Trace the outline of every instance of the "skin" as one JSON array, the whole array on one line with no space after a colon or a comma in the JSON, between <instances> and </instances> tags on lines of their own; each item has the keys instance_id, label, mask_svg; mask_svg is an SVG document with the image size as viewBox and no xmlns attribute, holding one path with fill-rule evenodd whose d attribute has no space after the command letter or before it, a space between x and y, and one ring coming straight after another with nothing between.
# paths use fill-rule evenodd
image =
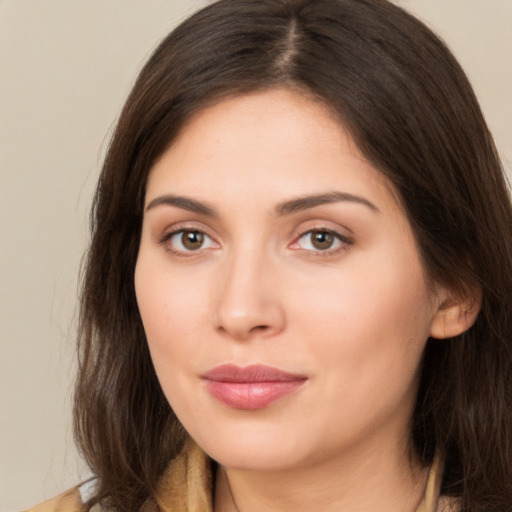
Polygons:
<instances>
[{"instance_id":1,"label":"skin","mask_svg":"<svg viewBox=\"0 0 512 512\"><path fill-rule=\"evenodd\" d=\"M218 464L215 511L414 511L423 495L427 470L409 458L409 423L417 386L420 359L428 336L452 335L466 323L447 306L448 292L440 287L428 288L410 224L384 176L366 161L341 123L321 104L283 88L224 100L197 113L152 169L147 185L145 213L135 279L137 298L155 369L168 401L191 436ZM209 393L201 376L213 367L228 363L244 366L259 363L308 377L298 390L261 409L247 411L226 406ZM294 211L276 211L276 206L305 196L329 194L338 191L351 197ZM330 247L317 250L310 230L337 232ZM189 211L190 203L170 204L165 195L189 197L205 206L204 211ZM183 230L205 233L202 245L183 246Z\"/></svg>"}]
</instances>

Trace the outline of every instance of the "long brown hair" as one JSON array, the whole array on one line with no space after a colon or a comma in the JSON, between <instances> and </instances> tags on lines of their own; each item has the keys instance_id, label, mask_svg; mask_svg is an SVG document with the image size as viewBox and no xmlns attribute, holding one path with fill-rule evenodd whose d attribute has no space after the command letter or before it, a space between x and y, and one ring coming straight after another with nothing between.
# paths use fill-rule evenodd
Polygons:
<instances>
[{"instance_id":1,"label":"long brown hair","mask_svg":"<svg viewBox=\"0 0 512 512\"><path fill-rule=\"evenodd\" d=\"M448 341L428 340L410 438L417 456L428 465L436 449L447 458L442 493L461 497L463 511L512 511L512 209L505 179L493 141L467 78L446 46L425 25L385 0L221 0L202 9L174 30L159 46L141 72L120 116L100 177L91 216L92 242L84 265L79 340L79 366L74 412L76 440L99 483L91 504L98 501L116 511L137 510L152 494L159 476L180 447L185 434L161 390L151 362L135 296L133 279L139 244L146 180L151 168L193 113L220 98L276 86L286 86L309 93L338 114L363 153L393 184L410 221L429 277L463 294L474 288L482 289L482 310L470 331Z\"/></svg>"}]
</instances>

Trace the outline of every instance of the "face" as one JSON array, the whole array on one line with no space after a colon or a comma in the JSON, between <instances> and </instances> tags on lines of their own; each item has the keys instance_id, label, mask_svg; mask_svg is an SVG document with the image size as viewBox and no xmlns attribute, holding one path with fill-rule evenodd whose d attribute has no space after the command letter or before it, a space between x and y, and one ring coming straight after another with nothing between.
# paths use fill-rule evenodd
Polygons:
<instances>
[{"instance_id":1,"label":"face","mask_svg":"<svg viewBox=\"0 0 512 512\"><path fill-rule=\"evenodd\" d=\"M435 300L429 293L411 227L384 176L366 161L338 120L323 106L291 91L277 89L225 100L196 114L150 172L141 241L135 276L136 294L155 370L167 399L188 432L211 457L227 467L254 469L283 469L390 446L406 445L421 356L436 312Z\"/></svg>"}]
</instances>

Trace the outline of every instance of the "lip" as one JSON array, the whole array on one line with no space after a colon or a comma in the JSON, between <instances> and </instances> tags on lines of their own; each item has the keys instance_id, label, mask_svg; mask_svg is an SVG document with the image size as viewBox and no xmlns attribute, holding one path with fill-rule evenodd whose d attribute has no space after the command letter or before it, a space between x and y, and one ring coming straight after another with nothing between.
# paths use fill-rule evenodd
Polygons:
<instances>
[{"instance_id":1,"label":"lip","mask_svg":"<svg viewBox=\"0 0 512 512\"><path fill-rule=\"evenodd\" d=\"M290 373L279 369L263 365L251 365L243 367L230 364L215 367L201 376L205 383L207 389L213 397L229 407L237 409L253 410L265 408L274 402L298 390L306 382L307 377L303 375Z\"/></svg>"}]
</instances>

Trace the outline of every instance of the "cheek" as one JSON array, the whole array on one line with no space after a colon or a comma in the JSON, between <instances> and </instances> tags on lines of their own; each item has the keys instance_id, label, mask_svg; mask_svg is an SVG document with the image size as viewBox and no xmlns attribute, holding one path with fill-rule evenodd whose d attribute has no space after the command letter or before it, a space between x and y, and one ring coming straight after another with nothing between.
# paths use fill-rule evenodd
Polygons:
<instances>
[{"instance_id":1,"label":"cheek","mask_svg":"<svg viewBox=\"0 0 512 512\"><path fill-rule=\"evenodd\" d=\"M397 386L393 392L401 393L414 379L429 332L430 322L430 303L420 264L415 253L401 257L369 259L349 265L332 274L329 279L318 279L316 288L305 282L302 287L315 291L308 294L307 301L295 299L295 318L309 342L309 353L311 358L320 359L323 368L329 368L326 377L338 381L338 389L349 387L353 392L370 392L388 384L390 374Z\"/></svg>"},{"instance_id":2,"label":"cheek","mask_svg":"<svg viewBox=\"0 0 512 512\"><path fill-rule=\"evenodd\" d=\"M323 293L315 294L307 304L296 304L297 319L302 311L302 330L307 340L307 359L314 362L317 383L325 392L320 403L329 404L324 409L324 415L328 415L328 419L320 418L318 428L326 438L337 439L343 431L350 437L357 431L360 435L389 421L402 421L410 414L417 386L417 372L428 334L428 316L425 309L427 296L415 273L393 272L389 268L386 275L367 266L364 273L359 276L355 269L343 278L325 285Z\"/></svg>"},{"instance_id":3,"label":"cheek","mask_svg":"<svg viewBox=\"0 0 512 512\"><path fill-rule=\"evenodd\" d=\"M140 253L135 274L135 284L137 300L154 368L164 394L173 409L186 417L194 412L183 413L196 401L190 398L194 392L190 387L190 377L196 374L198 370L192 366L201 355L201 338L198 325L200 316L200 311L204 311L205 304L204 281L202 290L191 276L181 276L175 272L170 276L168 265L159 264L152 258Z\"/></svg>"},{"instance_id":4,"label":"cheek","mask_svg":"<svg viewBox=\"0 0 512 512\"><path fill-rule=\"evenodd\" d=\"M388 258L388 262L382 259L370 258L347 262L346 266L341 265L339 269L332 269L315 273L311 272L297 284L297 289L289 294L290 303L294 303L295 316L310 324L310 329L320 329L341 339L350 339L365 338L372 331L385 337L394 333L401 337L410 335L411 339L426 339L429 331L430 307L429 296L423 278L420 264L412 258ZM381 336L376 336L373 340L377 344Z\"/></svg>"},{"instance_id":5,"label":"cheek","mask_svg":"<svg viewBox=\"0 0 512 512\"><path fill-rule=\"evenodd\" d=\"M171 274L167 265L159 265L158 261L154 261L143 253L139 257L136 268L135 277L135 285L137 301L151 354L157 370L159 365L179 365L180 361L187 360L195 351L199 340L198 331L199 319L204 315L207 299L205 292L205 283L190 275L183 275L175 272Z\"/></svg>"}]
</instances>

